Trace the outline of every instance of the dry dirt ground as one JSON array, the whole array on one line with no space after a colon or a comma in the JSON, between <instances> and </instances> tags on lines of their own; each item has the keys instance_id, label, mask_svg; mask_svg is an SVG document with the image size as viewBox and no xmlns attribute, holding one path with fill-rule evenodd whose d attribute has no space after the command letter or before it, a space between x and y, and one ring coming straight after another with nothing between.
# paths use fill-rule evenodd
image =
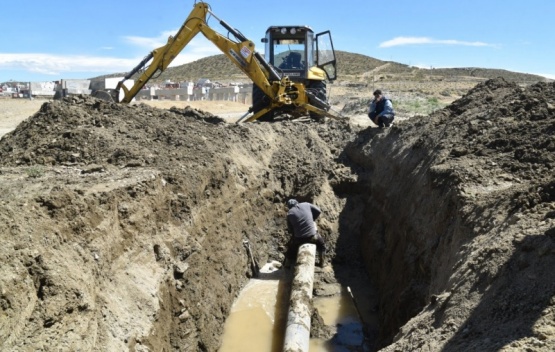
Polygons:
<instances>
[{"instance_id":1,"label":"dry dirt ground","mask_svg":"<svg viewBox=\"0 0 555 352\"><path fill-rule=\"evenodd\" d=\"M316 290L327 284L351 285L353 280L373 282L379 291L379 331L369 331L368 347L390 351L555 351L555 178L555 84L540 83L524 88L500 79L483 82L445 108L427 116L400 118L393 128L382 130L364 122L356 102L342 112L352 120L319 123L299 120L270 123L231 124L202 110L184 107L161 109L141 104L126 106L76 96L46 103L0 140L0 332L0 351L218 351L223 323L238 292L252 274L242 242L248 239L259 261L281 260L288 237L284 224L285 201L291 197L316 203L325 212L317 225L328 244L332 271L319 274ZM374 298L355 292L361 304ZM349 276L365 267L367 276Z\"/></svg>"}]
</instances>

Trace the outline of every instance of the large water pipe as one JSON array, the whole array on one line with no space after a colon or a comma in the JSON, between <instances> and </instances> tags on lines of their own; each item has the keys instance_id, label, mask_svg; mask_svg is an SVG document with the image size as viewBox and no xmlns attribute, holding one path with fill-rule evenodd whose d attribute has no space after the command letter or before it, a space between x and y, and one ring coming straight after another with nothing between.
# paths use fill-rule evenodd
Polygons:
<instances>
[{"instance_id":1,"label":"large water pipe","mask_svg":"<svg viewBox=\"0 0 555 352\"><path fill-rule=\"evenodd\" d=\"M295 269L295 274L292 284L289 308L285 333L283 352L309 352L311 320L312 295L313 287L316 246L313 244L304 244L299 247Z\"/></svg>"}]
</instances>

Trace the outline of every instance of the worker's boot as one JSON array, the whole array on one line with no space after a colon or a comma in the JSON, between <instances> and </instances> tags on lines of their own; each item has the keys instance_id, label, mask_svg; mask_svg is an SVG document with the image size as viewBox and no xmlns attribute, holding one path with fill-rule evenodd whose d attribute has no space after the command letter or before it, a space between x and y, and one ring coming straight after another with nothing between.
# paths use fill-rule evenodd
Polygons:
<instances>
[{"instance_id":1,"label":"worker's boot","mask_svg":"<svg viewBox=\"0 0 555 352\"><path fill-rule=\"evenodd\" d=\"M284 259L283 266L286 270L287 269L291 268L293 260L287 256L286 255Z\"/></svg>"},{"instance_id":2,"label":"worker's boot","mask_svg":"<svg viewBox=\"0 0 555 352\"><path fill-rule=\"evenodd\" d=\"M318 265L321 269L322 268L325 266L325 255L323 251L321 252L319 252L319 261Z\"/></svg>"}]
</instances>

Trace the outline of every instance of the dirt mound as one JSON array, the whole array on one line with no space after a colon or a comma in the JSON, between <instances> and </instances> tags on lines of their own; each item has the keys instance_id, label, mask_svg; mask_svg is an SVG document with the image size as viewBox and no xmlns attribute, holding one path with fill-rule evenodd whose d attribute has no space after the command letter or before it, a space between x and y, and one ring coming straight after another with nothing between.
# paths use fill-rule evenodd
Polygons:
<instances>
[{"instance_id":1,"label":"dirt mound","mask_svg":"<svg viewBox=\"0 0 555 352\"><path fill-rule=\"evenodd\" d=\"M555 346L555 182L552 171L555 145L555 84L538 83L525 89L499 79L482 83L448 107L429 116L401 121L391 129L361 128L337 120L323 123L288 121L276 123L226 124L217 117L194 109L161 110L142 105L131 106L112 104L85 97L75 97L44 104L38 112L0 140L0 231L4 245L0 250L0 307L4 318L0 323L0 346L6 350L33 350L55 346L62 350L217 351L221 330L235 296L251 274L242 240L248 239L259 261L281 260L287 238L284 201L292 196L318 204L325 212L317 225L329 244L335 275L324 279L357 289L348 275L363 267L380 289L379 339L370 343L386 350L553 350Z\"/></svg>"},{"instance_id":2,"label":"dirt mound","mask_svg":"<svg viewBox=\"0 0 555 352\"><path fill-rule=\"evenodd\" d=\"M18 126L17 131L5 137L2 146L0 157L6 165L80 165L108 163L117 166L133 165L137 166L170 167L172 162L178 162L182 157L194 159L211 158L213 154L221 152L222 145L205 146L209 141L202 135L208 132L206 125L190 123L194 121L203 121L215 123L224 121L208 113L189 108L181 109L173 108L168 111L153 108L143 104L131 106L106 102L83 96L79 96L44 104L38 113ZM221 137L222 131L214 130Z\"/></svg>"}]
</instances>

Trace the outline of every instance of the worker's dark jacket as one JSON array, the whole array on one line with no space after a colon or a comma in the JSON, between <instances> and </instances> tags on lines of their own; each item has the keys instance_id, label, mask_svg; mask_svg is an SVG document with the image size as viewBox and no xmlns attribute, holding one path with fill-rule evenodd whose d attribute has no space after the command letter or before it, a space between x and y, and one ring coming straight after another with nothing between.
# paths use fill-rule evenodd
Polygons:
<instances>
[{"instance_id":1,"label":"worker's dark jacket","mask_svg":"<svg viewBox=\"0 0 555 352\"><path fill-rule=\"evenodd\" d=\"M292 232L295 238L302 239L310 238L317 234L314 222L321 213L321 210L316 206L310 203L304 202L303 203L299 203L290 209L287 214L287 223L289 231Z\"/></svg>"}]
</instances>

